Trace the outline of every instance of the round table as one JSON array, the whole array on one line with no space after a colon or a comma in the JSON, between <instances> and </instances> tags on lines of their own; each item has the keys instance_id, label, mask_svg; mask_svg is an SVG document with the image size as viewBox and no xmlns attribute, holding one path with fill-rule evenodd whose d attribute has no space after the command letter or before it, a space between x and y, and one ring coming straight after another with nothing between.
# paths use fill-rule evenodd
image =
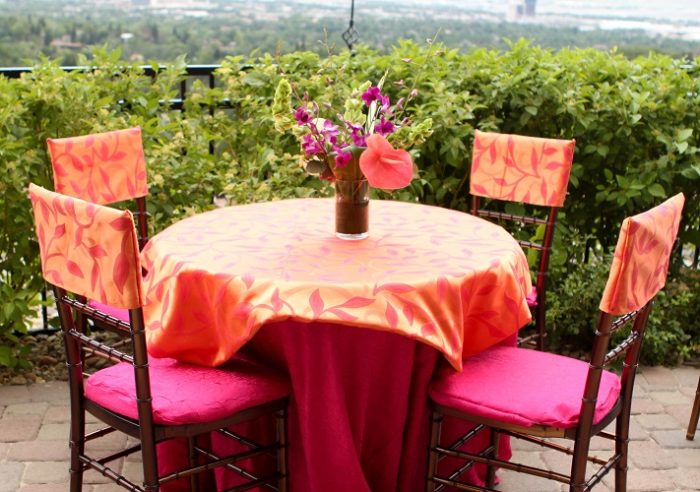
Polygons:
<instances>
[{"instance_id":1,"label":"round table","mask_svg":"<svg viewBox=\"0 0 700 492\"><path fill-rule=\"evenodd\" d=\"M150 354L209 366L224 363L266 323L288 319L327 322L396 333L419 341L440 351L454 368L460 371L462 358L478 352L510 336L531 319L525 296L532 289L527 261L517 242L503 228L468 214L442 208L402 202L373 200L370 205L370 238L356 242L340 240L333 235L334 201L329 199L299 199L227 207L187 218L156 235L143 250L142 259L145 270L145 316Z\"/></svg>"}]
</instances>

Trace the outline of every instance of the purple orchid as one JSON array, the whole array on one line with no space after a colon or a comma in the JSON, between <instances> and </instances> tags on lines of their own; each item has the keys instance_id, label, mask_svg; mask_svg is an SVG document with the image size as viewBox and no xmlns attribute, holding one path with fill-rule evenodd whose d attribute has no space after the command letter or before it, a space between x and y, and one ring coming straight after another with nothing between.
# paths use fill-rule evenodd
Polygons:
<instances>
[{"instance_id":1,"label":"purple orchid","mask_svg":"<svg viewBox=\"0 0 700 492\"><path fill-rule=\"evenodd\" d=\"M302 141L302 148L305 154L310 155L315 155L323 152L323 146L315 139L313 135L309 134L303 136Z\"/></svg>"},{"instance_id":2,"label":"purple orchid","mask_svg":"<svg viewBox=\"0 0 700 492\"><path fill-rule=\"evenodd\" d=\"M382 96L381 92L379 88L375 86L371 86L363 93L361 97L367 106L370 106L373 101L379 100Z\"/></svg>"},{"instance_id":3,"label":"purple orchid","mask_svg":"<svg viewBox=\"0 0 700 492\"><path fill-rule=\"evenodd\" d=\"M337 154L335 158L335 164L337 168L345 168L352 158L352 154L350 151L346 151L339 148L336 149Z\"/></svg>"},{"instance_id":4,"label":"purple orchid","mask_svg":"<svg viewBox=\"0 0 700 492\"><path fill-rule=\"evenodd\" d=\"M311 117L304 107L300 107L294 112L294 117L297 122L298 126L303 126L307 124L311 121Z\"/></svg>"},{"instance_id":5,"label":"purple orchid","mask_svg":"<svg viewBox=\"0 0 700 492\"><path fill-rule=\"evenodd\" d=\"M394 124L390 121L387 120L382 116L379 123L375 127L375 132L381 135L385 136L394 132L395 128Z\"/></svg>"}]
</instances>

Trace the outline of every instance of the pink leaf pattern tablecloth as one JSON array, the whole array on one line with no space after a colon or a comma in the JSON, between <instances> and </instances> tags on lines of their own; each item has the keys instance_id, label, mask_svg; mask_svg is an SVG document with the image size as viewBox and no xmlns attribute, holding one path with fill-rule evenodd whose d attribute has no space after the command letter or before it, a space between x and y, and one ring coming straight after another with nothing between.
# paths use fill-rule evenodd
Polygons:
<instances>
[{"instance_id":1,"label":"pink leaf pattern tablecloth","mask_svg":"<svg viewBox=\"0 0 700 492\"><path fill-rule=\"evenodd\" d=\"M352 243L333 237L334 201L327 199L299 199L229 207L194 216L173 225L152 239L141 254L145 270L145 313L150 354L209 366L224 363L267 322L287 320L320 321L397 333L438 349L455 369L461 370L462 358L478 352L510 336L531 319L525 296L532 288L526 259L520 247L504 229L479 218L452 210L402 202L373 200L370 205L370 238Z\"/></svg>"}]
</instances>

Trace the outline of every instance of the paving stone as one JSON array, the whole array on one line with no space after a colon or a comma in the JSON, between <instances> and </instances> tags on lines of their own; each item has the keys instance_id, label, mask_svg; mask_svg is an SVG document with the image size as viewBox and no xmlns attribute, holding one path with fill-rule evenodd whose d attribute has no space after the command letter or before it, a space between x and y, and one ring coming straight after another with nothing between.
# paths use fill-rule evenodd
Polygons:
<instances>
[{"instance_id":1,"label":"paving stone","mask_svg":"<svg viewBox=\"0 0 700 492\"><path fill-rule=\"evenodd\" d=\"M86 450L119 450L124 449L127 441L127 435L120 432L116 431L97 439L88 442L86 446ZM106 427L105 424L99 423L95 424L86 424L86 434Z\"/></svg>"},{"instance_id":2,"label":"paving stone","mask_svg":"<svg viewBox=\"0 0 700 492\"><path fill-rule=\"evenodd\" d=\"M69 464L64 461L50 461L40 462L28 462L24 474L22 481L27 484L60 483L66 483L69 479Z\"/></svg>"},{"instance_id":3,"label":"paving stone","mask_svg":"<svg viewBox=\"0 0 700 492\"><path fill-rule=\"evenodd\" d=\"M21 479L25 466L23 463L15 462L0 462L0 492L15 492L19 487Z\"/></svg>"},{"instance_id":4,"label":"paving stone","mask_svg":"<svg viewBox=\"0 0 700 492\"><path fill-rule=\"evenodd\" d=\"M679 470L677 469L671 472L674 482L677 487L682 487L697 490L700 488L700 468L691 468L687 469Z\"/></svg>"},{"instance_id":5,"label":"paving stone","mask_svg":"<svg viewBox=\"0 0 700 492\"><path fill-rule=\"evenodd\" d=\"M688 423L692 407L688 405L668 405L665 409L666 414L673 418L677 422L676 427L683 427L687 428Z\"/></svg>"},{"instance_id":6,"label":"paving stone","mask_svg":"<svg viewBox=\"0 0 700 492\"><path fill-rule=\"evenodd\" d=\"M691 405L693 400L688 396L683 394L678 390L671 391L653 391L649 393L650 398L664 405Z\"/></svg>"},{"instance_id":7,"label":"paving stone","mask_svg":"<svg viewBox=\"0 0 700 492\"><path fill-rule=\"evenodd\" d=\"M672 478L669 471L632 469L634 470L628 470L627 477L627 492L656 492L674 490ZM614 472L611 472L610 477L611 482L614 483Z\"/></svg>"},{"instance_id":8,"label":"paving stone","mask_svg":"<svg viewBox=\"0 0 700 492\"><path fill-rule=\"evenodd\" d=\"M35 441L20 442L11 444L8 453L8 459L15 461L22 461L26 462L33 461L68 461L70 457L70 452L67 440L61 441Z\"/></svg>"},{"instance_id":9,"label":"paving stone","mask_svg":"<svg viewBox=\"0 0 700 492\"><path fill-rule=\"evenodd\" d=\"M34 415L27 415L23 416L5 416L0 421L0 442L8 442L27 441L36 438L40 425L41 417Z\"/></svg>"},{"instance_id":10,"label":"paving stone","mask_svg":"<svg viewBox=\"0 0 700 492\"><path fill-rule=\"evenodd\" d=\"M86 484L103 484L114 483L112 480L104 476L100 473L93 469L89 469L84 472L83 481ZM114 461L107 464L109 467L117 473L121 473L123 465L123 459L119 459Z\"/></svg>"},{"instance_id":11,"label":"paving stone","mask_svg":"<svg viewBox=\"0 0 700 492\"><path fill-rule=\"evenodd\" d=\"M682 366L673 369L673 374L676 380L680 386L697 389L698 381L700 377L700 369L686 366Z\"/></svg>"},{"instance_id":12,"label":"paving stone","mask_svg":"<svg viewBox=\"0 0 700 492\"><path fill-rule=\"evenodd\" d=\"M43 417L49 406L49 404L45 402L30 402L26 403L20 403L8 405L5 410L5 415L11 416L12 415L38 415Z\"/></svg>"},{"instance_id":13,"label":"paving stone","mask_svg":"<svg viewBox=\"0 0 700 492\"><path fill-rule=\"evenodd\" d=\"M109 484L98 484L93 486L92 492L124 492L125 489L113 483Z\"/></svg>"},{"instance_id":14,"label":"paving stone","mask_svg":"<svg viewBox=\"0 0 700 492\"><path fill-rule=\"evenodd\" d=\"M69 488L69 481L64 483L40 484L33 484L25 485L19 489L19 492L66 492ZM83 487L83 492L89 492L91 489Z\"/></svg>"},{"instance_id":15,"label":"paving stone","mask_svg":"<svg viewBox=\"0 0 700 492\"><path fill-rule=\"evenodd\" d=\"M44 383L34 384L28 387L29 395L32 401L57 402L62 401L67 403L69 400L69 392L68 383L63 381L53 381Z\"/></svg>"},{"instance_id":16,"label":"paving stone","mask_svg":"<svg viewBox=\"0 0 700 492\"><path fill-rule=\"evenodd\" d=\"M653 441L630 441L628 449L628 464L637 469L653 469L657 470L664 469L670 469L676 467L676 462L670 453L662 448L659 444Z\"/></svg>"},{"instance_id":17,"label":"paving stone","mask_svg":"<svg viewBox=\"0 0 700 492\"><path fill-rule=\"evenodd\" d=\"M647 414L660 413L664 412L664 406L660 402L653 400L649 398L641 398L639 399L633 399L631 407L631 411L632 415L639 414Z\"/></svg>"},{"instance_id":18,"label":"paving stone","mask_svg":"<svg viewBox=\"0 0 700 492\"><path fill-rule=\"evenodd\" d=\"M51 405L48 409L44 417L43 423L70 423L70 405L64 405L60 404L58 405ZM96 423L100 421L91 414L86 412L85 417L87 423Z\"/></svg>"},{"instance_id":19,"label":"paving stone","mask_svg":"<svg viewBox=\"0 0 700 492\"><path fill-rule=\"evenodd\" d=\"M128 479L134 483L139 484L143 483L143 467L141 462L132 462L126 461L123 465L122 472Z\"/></svg>"},{"instance_id":20,"label":"paving stone","mask_svg":"<svg viewBox=\"0 0 700 492\"><path fill-rule=\"evenodd\" d=\"M10 445L11 444L7 443L0 442L0 462L4 461L6 458Z\"/></svg>"},{"instance_id":21,"label":"paving stone","mask_svg":"<svg viewBox=\"0 0 700 492\"><path fill-rule=\"evenodd\" d=\"M678 427L678 422L672 417L666 413L661 414L638 415L633 418L645 429L648 430L666 430L673 429Z\"/></svg>"},{"instance_id":22,"label":"paving stone","mask_svg":"<svg viewBox=\"0 0 700 492\"><path fill-rule=\"evenodd\" d=\"M676 430L664 431L653 431L651 434L652 438L665 449L684 448L700 449L700 439L695 439L694 441L690 441L685 438L686 433L686 429L674 429Z\"/></svg>"},{"instance_id":23,"label":"paving stone","mask_svg":"<svg viewBox=\"0 0 700 492\"><path fill-rule=\"evenodd\" d=\"M661 366L648 366L641 369L637 375L641 379L646 383L647 389L652 390L659 389L662 391L668 391L676 388L678 384L671 369Z\"/></svg>"},{"instance_id":24,"label":"paving stone","mask_svg":"<svg viewBox=\"0 0 700 492\"><path fill-rule=\"evenodd\" d=\"M678 467L687 468L691 468L695 467L700 468L700 449L673 449L670 453Z\"/></svg>"},{"instance_id":25,"label":"paving stone","mask_svg":"<svg viewBox=\"0 0 700 492\"><path fill-rule=\"evenodd\" d=\"M66 423L50 423L41 425L37 438L39 441L46 441L57 440L59 441L68 442L70 434L70 426Z\"/></svg>"},{"instance_id":26,"label":"paving stone","mask_svg":"<svg viewBox=\"0 0 700 492\"><path fill-rule=\"evenodd\" d=\"M5 405L13 404L18 403L24 403L30 401L29 391L27 386L0 386L0 401Z\"/></svg>"},{"instance_id":27,"label":"paving stone","mask_svg":"<svg viewBox=\"0 0 700 492\"><path fill-rule=\"evenodd\" d=\"M534 476L504 470L499 472L498 475L502 480L497 489L506 492L559 492L561 489L557 482Z\"/></svg>"}]
</instances>

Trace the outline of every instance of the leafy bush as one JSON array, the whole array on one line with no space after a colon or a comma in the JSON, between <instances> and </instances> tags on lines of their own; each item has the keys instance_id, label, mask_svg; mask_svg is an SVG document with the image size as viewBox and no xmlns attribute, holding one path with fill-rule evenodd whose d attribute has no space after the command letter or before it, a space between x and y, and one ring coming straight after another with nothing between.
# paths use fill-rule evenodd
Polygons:
<instances>
[{"instance_id":1,"label":"leafy bush","mask_svg":"<svg viewBox=\"0 0 700 492\"><path fill-rule=\"evenodd\" d=\"M183 217L212 207L212 196L223 192L232 203L329 194L329 189L305 174L298 164L299 147L294 138L276 133L270 109L276 85L283 74L299 93L308 92L312 99L339 107L352 86L363 80L378 80L389 69L387 90L393 99L408 86L419 91L406 113L417 120L433 118L433 136L411 149L420 174L410 187L391 196L464 210L468 207L468 177L474 128L578 140L568 199L560 215L555 248L552 305L556 337L569 346L586 334L583 324L602 291L586 273L599 264L584 265L587 252L605 253L615 243L622 218L657 204L665 197L683 190L687 196L681 239L700 246L700 166L697 153L700 146L700 92L697 62L688 63L655 54L629 61L619 54L587 50L565 50L555 53L519 41L505 51L479 49L464 53L436 44L423 47L405 40L384 55L361 46L353 57L347 52L325 57L306 52L256 58L228 57L216 72L217 86L211 89L198 81L191 83L183 111L171 111L165 104L185 79L184 60L178 59L151 78L140 67L119 61L119 52L94 51L89 72L64 72L55 61L40 60L33 72L13 81L0 77L0 224L0 338L0 365L19 364L13 333L25 329L42 285L26 187L30 181L50 187L50 167L45 145L46 138L84 134L138 125L142 127L149 177L149 207L154 232ZM681 330L687 333L684 310L694 313L693 322L700 318L685 294L669 298ZM667 343L683 343L683 337L672 335ZM586 305L578 314L571 309Z\"/></svg>"},{"instance_id":2,"label":"leafy bush","mask_svg":"<svg viewBox=\"0 0 700 492\"><path fill-rule=\"evenodd\" d=\"M657 296L649 318L641 355L641 363L651 365L676 365L695 355L700 355L700 293L697 288L700 280L700 272L684 270L678 277L669 281L666 287ZM548 348L555 352L565 352L580 356L587 356L591 350L598 314L598 307L609 271L611 260L609 256L602 260L598 259L587 264L579 265L571 271L565 279L553 289L547 313L548 331ZM620 332L613 337L612 343L618 343L628 332Z\"/></svg>"}]
</instances>

